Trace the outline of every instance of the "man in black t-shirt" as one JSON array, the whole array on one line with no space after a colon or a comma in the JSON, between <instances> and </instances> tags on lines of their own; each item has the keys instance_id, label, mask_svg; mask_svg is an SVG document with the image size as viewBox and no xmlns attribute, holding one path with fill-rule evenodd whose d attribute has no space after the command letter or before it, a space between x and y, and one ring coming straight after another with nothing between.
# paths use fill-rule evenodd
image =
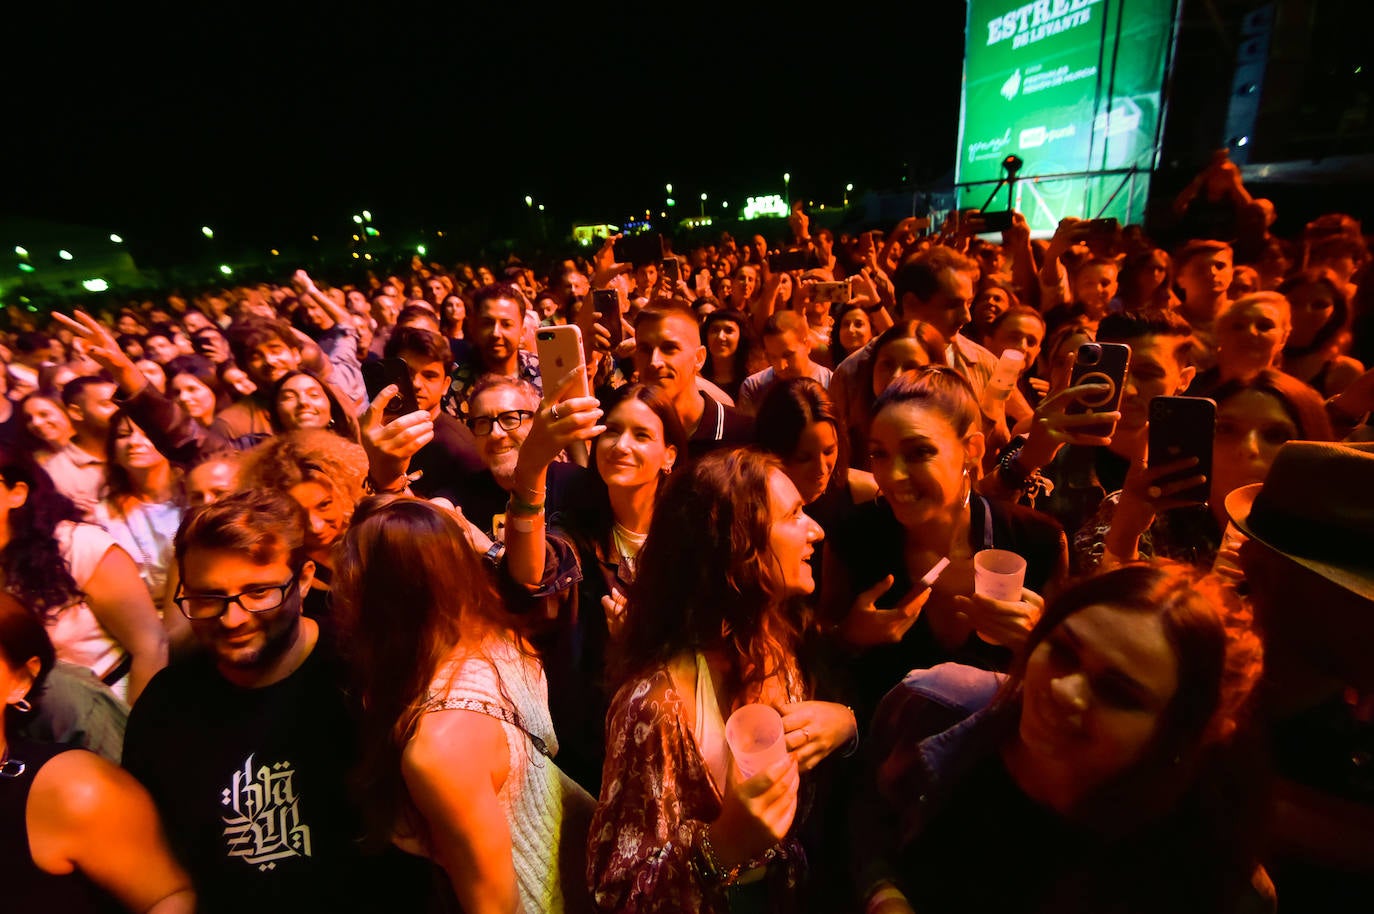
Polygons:
<instances>
[{"instance_id":1,"label":"man in black t-shirt","mask_svg":"<svg viewBox=\"0 0 1374 914\"><path fill-rule=\"evenodd\" d=\"M634 360L639 382L656 390L674 406L688 434L689 458L696 459L716 449L748 445L753 441L753 423L749 417L735 408L718 403L698 389L696 381L707 355L694 312L688 304L678 299L654 299L635 319L636 348Z\"/></svg>"},{"instance_id":2,"label":"man in black t-shirt","mask_svg":"<svg viewBox=\"0 0 1374 914\"><path fill-rule=\"evenodd\" d=\"M358 817L346 791L346 776L355 756L354 731L341 689L338 662L313 621L301 615L301 602L313 579L314 564L304 557L304 511L286 495L263 490L238 493L189 513L178 533L174 547L182 581L176 601L188 620L203 652L156 675L129 716L122 763L151 792L168 830L170 842L189 870L206 911L347 911L380 908L366 893L386 880L379 858L364 858L357 849ZM393 901L421 879L395 884L386 897Z\"/></svg>"}]
</instances>

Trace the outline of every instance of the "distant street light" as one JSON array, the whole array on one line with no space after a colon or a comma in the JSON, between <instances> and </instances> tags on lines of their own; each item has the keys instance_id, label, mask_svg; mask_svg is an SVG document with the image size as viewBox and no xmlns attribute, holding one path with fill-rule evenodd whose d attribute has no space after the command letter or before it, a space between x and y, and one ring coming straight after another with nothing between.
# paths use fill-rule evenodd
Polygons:
<instances>
[{"instance_id":1,"label":"distant street light","mask_svg":"<svg viewBox=\"0 0 1374 914\"><path fill-rule=\"evenodd\" d=\"M227 276L232 274L232 268L228 265L223 264L219 266L219 270L222 274Z\"/></svg>"},{"instance_id":2,"label":"distant street light","mask_svg":"<svg viewBox=\"0 0 1374 914\"><path fill-rule=\"evenodd\" d=\"M214 231L210 227L206 226L202 226L201 229L202 234L208 239L214 239Z\"/></svg>"},{"instance_id":3,"label":"distant street light","mask_svg":"<svg viewBox=\"0 0 1374 914\"><path fill-rule=\"evenodd\" d=\"M16 246L14 249L15 254L21 257L26 257L30 254L27 249L21 246Z\"/></svg>"},{"instance_id":4,"label":"distant street light","mask_svg":"<svg viewBox=\"0 0 1374 914\"><path fill-rule=\"evenodd\" d=\"M524 197L525 204L526 202L527 207L533 206L533 199L529 194Z\"/></svg>"},{"instance_id":5,"label":"distant street light","mask_svg":"<svg viewBox=\"0 0 1374 914\"><path fill-rule=\"evenodd\" d=\"M70 261L74 259L72 254L66 250L59 250L58 255L62 260L66 261Z\"/></svg>"},{"instance_id":6,"label":"distant street light","mask_svg":"<svg viewBox=\"0 0 1374 914\"><path fill-rule=\"evenodd\" d=\"M790 209L790 173L784 173L783 177L785 185L785 199L788 206Z\"/></svg>"},{"instance_id":7,"label":"distant street light","mask_svg":"<svg viewBox=\"0 0 1374 914\"><path fill-rule=\"evenodd\" d=\"M119 244L123 242L122 237L117 234L110 234L109 239L112 243Z\"/></svg>"}]
</instances>

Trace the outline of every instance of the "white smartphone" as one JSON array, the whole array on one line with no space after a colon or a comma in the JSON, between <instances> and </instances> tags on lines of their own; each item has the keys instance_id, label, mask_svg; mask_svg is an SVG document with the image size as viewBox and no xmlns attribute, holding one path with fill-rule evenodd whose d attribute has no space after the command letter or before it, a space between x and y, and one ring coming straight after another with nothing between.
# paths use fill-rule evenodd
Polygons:
<instances>
[{"instance_id":1,"label":"white smartphone","mask_svg":"<svg viewBox=\"0 0 1374 914\"><path fill-rule=\"evenodd\" d=\"M919 591L923 591L932 587L949 565L951 560L947 557L943 557L922 577L917 586Z\"/></svg>"}]
</instances>

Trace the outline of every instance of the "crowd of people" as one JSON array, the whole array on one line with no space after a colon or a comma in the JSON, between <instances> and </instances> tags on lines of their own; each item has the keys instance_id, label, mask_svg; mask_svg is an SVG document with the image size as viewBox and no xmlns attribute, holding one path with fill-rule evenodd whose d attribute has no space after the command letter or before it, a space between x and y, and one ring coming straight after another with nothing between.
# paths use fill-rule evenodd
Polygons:
<instances>
[{"instance_id":1,"label":"crowd of people","mask_svg":"<svg viewBox=\"0 0 1374 914\"><path fill-rule=\"evenodd\" d=\"M996 240L977 213L956 213L935 233L916 223L839 235L794 208L785 237L720 238L640 262L617 262L614 237L586 261L443 265L415 259L404 270L327 284L302 270L275 283L163 295L98 313L72 308L6 336L0 405L0 873L4 910L620 912L1261 911L1347 900L1374 878L1374 453L1368 421L1374 399L1374 278L1360 225L1346 215L1321 216L1291 240L1272 236L1273 208L1240 193L1221 159L1179 206L1203 231L1166 251L1140 227L1064 218L1051 239L1035 240L1020 213ZM1183 395L1216 405L1195 454L1149 454L1157 405ZM765 761L741 748L734 713L762 705L780 724ZM1019 556L1023 581L995 599L976 580L985 550ZM581 359L540 365L544 330L578 327ZM1127 352L1118 375L1081 368L1106 352Z\"/></svg>"}]
</instances>

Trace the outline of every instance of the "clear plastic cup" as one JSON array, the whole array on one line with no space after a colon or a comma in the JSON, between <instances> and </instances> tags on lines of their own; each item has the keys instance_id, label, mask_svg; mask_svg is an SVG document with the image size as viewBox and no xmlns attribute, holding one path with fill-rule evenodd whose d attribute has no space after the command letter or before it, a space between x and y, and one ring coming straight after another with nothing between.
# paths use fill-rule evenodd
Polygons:
<instances>
[{"instance_id":1,"label":"clear plastic cup","mask_svg":"<svg viewBox=\"0 0 1374 914\"><path fill-rule=\"evenodd\" d=\"M977 595L1004 602L1019 602L1021 598L1027 564L1023 557L1011 551L996 549L986 549L974 554L974 591Z\"/></svg>"},{"instance_id":2,"label":"clear plastic cup","mask_svg":"<svg viewBox=\"0 0 1374 914\"><path fill-rule=\"evenodd\" d=\"M747 704L734 711L726 723L725 736L735 762L744 776L748 778L784 758L787 754L781 715L772 707L761 704Z\"/></svg>"}]
</instances>

